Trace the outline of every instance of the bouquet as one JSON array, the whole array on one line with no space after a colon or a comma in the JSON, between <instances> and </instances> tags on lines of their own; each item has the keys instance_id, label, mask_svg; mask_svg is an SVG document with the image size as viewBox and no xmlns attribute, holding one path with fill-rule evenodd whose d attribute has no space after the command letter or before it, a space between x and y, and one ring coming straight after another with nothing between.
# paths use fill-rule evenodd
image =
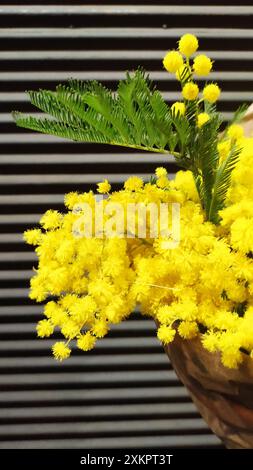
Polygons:
<instances>
[{"instance_id":1,"label":"bouquet","mask_svg":"<svg viewBox=\"0 0 253 470\"><path fill-rule=\"evenodd\" d=\"M140 68L118 83L117 92L112 92L96 81L85 82L73 80L52 90L29 91L31 103L47 114L44 118L29 117L15 112L14 117L18 126L79 141L109 144L141 150L168 155L168 162L173 157L182 170L178 171L174 179L170 179L166 167L158 167L148 182L136 176L130 177L119 191L112 191L110 183L106 180L97 184L97 194L91 191L84 193L71 192L65 196L65 214L49 209L40 219L40 227L26 231L24 235L26 242L34 246L40 262L31 280L30 298L38 302L45 302L43 319L37 325L38 337L45 338L60 330L64 339L55 343L52 348L53 356L59 361L69 358L73 342L83 351L91 350L98 340L107 334L111 325L126 319L137 306L142 315L153 317L157 325L157 336L169 354L179 376L189 389L200 410L212 428L229 446L253 447L253 416L250 425L229 405L225 406L226 397L230 395L234 404L241 400L241 392L247 386L248 394L242 393L244 410L252 409L253 373L253 139L245 136L242 123L246 110L246 105L237 111L229 125L225 125L216 105L222 91L216 83L208 82L200 89L196 79L209 75L213 66L212 60L204 54L197 54L198 40L194 35L186 34L180 38L177 50L168 51L163 61L164 68L179 81L183 98L169 107L144 70ZM243 431L240 440L234 429L235 424Z\"/></svg>"}]
</instances>

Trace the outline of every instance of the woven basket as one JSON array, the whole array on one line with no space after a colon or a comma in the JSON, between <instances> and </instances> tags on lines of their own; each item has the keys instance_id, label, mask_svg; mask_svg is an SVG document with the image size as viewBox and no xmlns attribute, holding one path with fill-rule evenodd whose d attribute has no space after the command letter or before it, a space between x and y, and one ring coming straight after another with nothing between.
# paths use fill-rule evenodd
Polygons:
<instances>
[{"instance_id":1,"label":"woven basket","mask_svg":"<svg viewBox=\"0 0 253 470\"><path fill-rule=\"evenodd\" d=\"M253 361L247 355L241 367L237 370L232 370L224 367L221 362L219 353L210 353L203 348L199 339L187 341L177 336L171 345L164 348L169 357L175 371L180 379L187 388L201 415L215 434L223 441L227 448L243 449L244 448L253 448Z\"/></svg>"}]
</instances>

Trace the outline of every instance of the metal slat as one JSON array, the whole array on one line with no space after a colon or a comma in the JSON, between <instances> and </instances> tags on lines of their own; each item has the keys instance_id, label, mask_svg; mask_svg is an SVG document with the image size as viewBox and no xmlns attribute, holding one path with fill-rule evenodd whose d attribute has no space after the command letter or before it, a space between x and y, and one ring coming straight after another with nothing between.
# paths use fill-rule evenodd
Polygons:
<instances>
[{"instance_id":1,"label":"metal slat","mask_svg":"<svg viewBox=\"0 0 253 470\"><path fill-rule=\"evenodd\" d=\"M139 318L137 322L135 318L134 320L130 318L127 322L125 322L118 324L112 325L112 329L116 331L124 331L126 330L133 331L145 330L149 331L154 328L154 324L153 320L146 320L148 319L143 320ZM13 315L15 314L24 315L27 313L34 314L41 312L43 308L43 305L37 305L35 304L33 305L30 304L25 306L20 305L12 306L0 306L0 317L6 314Z\"/></svg>"},{"instance_id":2,"label":"metal slat","mask_svg":"<svg viewBox=\"0 0 253 470\"><path fill-rule=\"evenodd\" d=\"M224 39L228 38L250 40L253 36L253 30L248 29L224 28L172 28L168 29L156 28L124 28L74 28L70 29L64 28L0 28L0 38L19 38L33 39L68 38L80 38L99 39L103 38L114 39L129 38L139 39L137 38L154 39L158 38L165 39L173 39L177 40L182 35L186 33L191 33L196 35L200 39L205 38L218 39Z\"/></svg>"},{"instance_id":3,"label":"metal slat","mask_svg":"<svg viewBox=\"0 0 253 470\"><path fill-rule=\"evenodd\" d=\"M25 82L37 82L49 81L58 82L65 81L71 78L70 72L60 71L61 72L49 71L40 71L38 72L0 72L0 81L6 81L10 80L16 82L20 81ZM76 79L87 80L109 81L114 82L125 78L125 72L117 71L80 71L78 70L74 72ZM211 81L215 80L220 82L223 81L247 81L251 82L253 77L253 72L243 71L237 72L224 71L220 72L212 72L206 77L206 81ZM148 71L151 79L155 81L167 81L165 82L175 81L175 76L164 71ZM196 81L202 80L197 77L196 76ZM252 39L253 37L253 29L252 31Z\"/></svg>"},{"instance_id":4,"label":"metal slat","mask_svg":"<svg viewBox=\"0 0 253 470\"><path fill-rule=\"evenodd\" d=\"M171 391L171 396L177 397L178 387L174 386L176 381L176 376L172 375L171 379L168 371L144 371L140 370L122 373L113 371L108 369L108 373L103 373L98 371L90 372L88 367L81 369L78 375L71 372L62 374L58 373L38 373L30 372L18 374L1 374L0 379L1 387L8 388L24 389L25 388L36 390L47 387L53 389L69 388L96 387L103 388L116 386L117 390L125 385L134 386L144 386L148 384L154 387L158 384L170 387ZM144 366L140 361L139 367ZM85 376L88 371L90 376ZM188 394L185 391L185 396Z\"/></svg>"},{"instance_id":5,"label":"metal slat","mask_svg":"<svg viewBox=\"0 0 253 470\"><path fill-rule=\"evenodd\" d=\"M23 234L16 234L8 233L4 234L0 233L0 247L2 243L3 244L7 244L5 243L12 244L16 243L21 244L21 242L23 246Z\"/></svg>"},{"instance_id":6,"label":"metal slat","mask_svg":"<svg viewBox=\"0 0 253 470\"><path fill-rule=\"evenodd\" d=\"M96 184L106 178L112 183L123 183L131 174L118 175L112 174L71 174L71 182L69 174L54 174L42 175L37 174L17 175L14 174L10 175L0 175L0 186L11 185L25 185L23 186L40 184L47 185L53 185L66 184L66 185L75 183L90 184ZM4 223L8 223L12 221L12 216L0 216L0 224L2 219ZM149 174L137 173L135 175L147 181L149 178ZM20 220L23 216L18 216ZM28 217L30 223L30 214ZM24 217L27 218L27 215ZM15 223L15 220L12 222Z\"/></svg>"},{"instance_id":7,"label":"metal slat","mask_svg":"<svg viewBox=\"0 0 253 470\"><path fill-rule=\"evenodd\" d=\"M57 390L75 388L80 389L83 387L100 387L98 388L115 387L118 389L125 386L132 387L143 387L147 384L154 387L158 384L161 388L162 385L170 388L170 396L177 400L178 387L174 386L176 381L174 376L171 381L167 371L151 371L149 372L140 370L133 372L126 371L119 374L108 369L108 372L103 374L98 371L90 372L88 368L80 368L79 375L72 372L63 374L41 373L34 373L34 369L23 374L1 374L0 383L3 390L23 390L27 388L31 390L36 390L48 388ZM89 373L89 377L85 377L87 373ZM143 365L139 363L139 368ZM189 395L185 392L185 396Z\"/></svg>"},{"instance_id":8,"label":"metal slat","mask_svg":"<svg viewBox=\"0 0 253 470\"><path fill-rule=\"evenodd\" d=\"M55 439L51 441L47 439L19 441L12 440L0 443L0 448L9 449L18 449L22 448L35 449L59 449L71 448L84 449L111 449L113 445L113 449L142 448L159 448L164 447L164 449L173 448L205 448L220 447L221 445L219 440L216 436L207 434L205 435L186 435L171 436L157 436L152 435L152 437L121 437L117 436L117 438L112 440L111 438L90 438L86 440L77 438L75 439Z\"/></svg>"},{"instance_id":9,"label":"metal slat","mask_svg":"<svg viewBox=\"0 0 253 470\"><path fill-rule=\"evenodd\" d=\"M55 363L52 360L50 353L51 348L54 343L54 339L48 340L40 340L35 337L35 332L34 327L29 329L28 332L24 329L26 334L31 335L35 339L25 340L17 336L15 340L3 340L3 336L7 333L9 333L8 339L14 335L15 335L15 324L5 324L1 326L1 333L2 341L0 344L0 354L3 358L7 349L13 354L18 354L23 355L23 359L29 350L29 354L38 352L46 354L50 362L52 368L56 367ZM140 351L161 353L160 345L156 339L154 328L150 328L149 333L153 330L154 337L145 337L137 336L133 338L125 337L115 338L107 337L107 342L99 341L96 347L94 361L98 360L98 355L106 352L107 356L109 352L124 355L126 352L134 354L138 351L138 357ZM67 368L74 366L85 366L86 364L83 359L78 356L72 356L70 361L63 366ZM129 336L134 331L128 330L124 332ZM141 335L141 331L136 328L135 333ZM166 364L169 369L170 365L168 360L167 360ZM41 311L38 319L42 319L42 313ZM72 350L76 351L75 345Z\"/></svg>"},{"instance_id":10,"label":"metal slat","mask_svg":"<svg viewBox=\"0 0 253 470\"><path fill-rule=\"evenodd\" d=\"M1 409L1 414L0 418L1 422L5 421L20 420L33 420L42 419L42 410L43 412L43 420L63 420L76 419L81 420L82 418L89 419L94 419L110 417L140 417L153 415L158 417L161 416L181 416L183 418L190 415L198 416L196 409L192 403L177 403L173 404L165 403L153 403L152 408L148 408L146 404L133 405L122 405L121 403L120 410L117 405L113 406L104 405L98 406L91 406L87 407L75 406L68 407L60 406L41 409L37 407L7 408Z\"/></svg>"},{"instance_id":11,"label":"metal slat","mask_svg":"<svg viewBox=\"0 0 253 470\"><path fill-rule=\"evenodd\" d=\"M38 305L31 305L23 306L18 305L16 306L0 306L0 316L5 314L14 315L15 313L20 315L31 314L31 315L36 314L42 311L43 307L44 306Z\"/></svg>"},{"instance_id":12,"label":"metal slat","mask_svg":"<svg viewBox=\"0 0 253 470\"><path fill-rule=\"evenodd\" d=\"M1 252L0 255L0 262L10 262L30 261L36 261L37 259L37 257L35 253L31 252Z\"/></svg>"},{"instance_id":13,"label":"metal slat","mask_svg":"<svg viewBox=\"0 0 253 470\"><path fill-rule=\"evenodd\" d=\"M163 50L124 50L120 51L108 50L91 50L93 51L85 50L48 50L28 51L24 50L20 51L0 51L0 60L8 61L47 61L65 60L72 61L76 60L99 61L120 61L124 60L135 61L139 61L147 59L152 60L156 60L160 62L167 50ZM213 60L218 59L224 61L252 61L253 57L252 51L219 51L215 50L211 51L202 51L203 54L208 54ZM15 101L22 101L25 94L12 92L9 95L0 93L0 100L11 101L13 100L13 96L16 95Z\"/></svg>"},{"instance_id":14,"label":"metal slat","mask_svg":"<svg viewBox=\"0 0 253 470\"><path fill-rule=\"evenodd\" d=\"M11 281L14 280L29 280L32 275L34 274L33 271L29 270L20 270L18 271L0 271L0 281L3 280ZM0 237L0 241L1 243L1 239ZM0 328L1 330L1 326L0 324Z\"/></svg>"},{"instance_id":15,"label":"metal slat","mask_svg":"<svg viewBox=\"0 0 253 470\"><path fill-rule=\"evenodd\" d=\"M7 323L12 320L11 315L7 316L7 322L1 324L1 336L5 338L4 343L0 345L0 352L4 353L7 347L14 351L18 351L26 353L26 350L36 350L48 352L55 340L53 339L37 339L34 323L29 323L43 318L42 315L43 308L32 314L29 310L27 306L23 306L26 310L26 314L22 314L23 323L19 323L19 320L12 323ZM154 324L151 322L144 326L139 326L139 322L132 321L132 328L127 325L131 323L131 319L126 322L126 328L116 329L114 324L112 327L113 337L112 333L104 340L99 340L96 346L95 354L107 352L108 353L117 350L127 352L127 347L129 347L129 353L135 350L139 350L149 349L158 353L162 351L160 345L155 336L155 331ZM21 335L26 335L26 337L33 338L24 340ZM170 362L166 358L168 367L170 367ZM136 333L134 337L129 337L132 333ZM73 343L73 350L76 350L76 345ZM25 322L25 315L30 318ZM5 310L1 306L3 313L5 317ZM55 363L51 361L52 368ZM74 361L74 356L72 356L71 361ZM29 320L32 315L33 321ZM15 313L16 317L20 314ZM15 340L11 339L15 336ZM8 338L5 337L8 333Z\"/></svg>"},{"instance_id":16,"label":"metal slat","mask_svg":"<svg viewBox=\"0 0 253 470\"><path fill-rule=\"evenodd\" d=\"M84 363L83 357L73 357L69 362L69 366L64 366L67 367L78 366L83 368L89 370L95 367L102 370L116 367L120 370L124 365L130 368L133 367L145 367L150 366L150 369L161 367L168 366L168 361L166 356L163 352L155 354L146 352L143 354L128 354L116 356L112 355L100 356L96 355L87 356ZM27 358L0 358L0 368L6 368L10 372L14 369L19 369L26 370L30 368L35 368L39 372L41 368L50 368L50 371L57 370L57 375L61 369L61 367L56 361L52 361L52 358L49 354L49 357L40 357L34 358L32 364L29 357ZM176 377L175 372L168 372L167 377L169 381L175 381Z\"/></svg>"},{"instance_id":17,"label":"metal slat","mask_svg":"<svg viewBox=\"0 0 253 470\"><path fill-rule=\"evenodd\" d=\"M34 275L34 272L29 270L22 270L20 271L0 271L0 281L4 280L7 281L26 280L30 279L30 277Z\"/></svg>"},{"instance_id":18,"label":"metal slat","mask_svg":"<svg viewBox=\"0 0 253 470\"><path fill-rule=\"evenodd\" d=\"M152 403L155 401L169 401L180 402L184 400L190 401L189 396L185 388L181 386L174 387L162 386L148 386L134 385L127 387L125 383L122 383L122 387L118 388L103 387L105 388L85 388L81 390L70 389L42 390L44 389L28 391L30 390L10 391L1 391L0 396L0 405L5 407L7 402L11 406L19 404L36 404L36 406L44 404L61 404L68 405L78 403L88 404L109 403L118 404L123 402L132 403L132 402L139 403Z\"/></svg>"},{"instance_id":19,"label":"metal slat","mask_svg":"<svg viewBox=\"0 0 253 470\"><path fill-rule=\"evenodd\" d=\"M16 289L11 288L7 289L0 289L0 299L22 299L27 299L29 293L29 289L21 288L14 288Z\"/></svg>"},{"instance_id":20,"label":"metal slat","mask_svg":"<svg viewBox=\"0 0 253 470\"><path fill-rule=\"evenodd\" d=\"M124 15L185 15L198 16L213 15L234 16L253 15L253 6L206 6L200 9L199 6L185 6L171 5L167 6L163 5L155 6L157 5L129 5L125 6L121 5L114 6L114 5L81 5L33 5L25 6L21 5L17 6L3 5L0 8L0 14L11 15L60 15L96 15L117 15L115 16Z\"/></svg>"},{"instance_id":21,"label":"metal slat","mask_svg":"<svg viewBox=\"0 0 253 470\"><path fill-rule=\"evenodd\" d=\"M17 133L8 134L10 133L5 134L5 133L0 134L0 145L3 144L17 144L15 143L26 145L33 144L37 145L38 144L44 144L65 143L69 143L69 141L65 139L56 136L50 135L33 133L29 134L30 133ZM75 141L74 145L77 147L78 145ZM48 153L49 151L51 149L48 149ZM5 147L5 151L6 153L6 149Z\"/></svg>"},{"instance_id":22,"label":"metal slat","mask_svg":"<svg viewBox=\"0 0 253 470\"><path fill-rule=\"evenodd\" d=\"M151 332L155 332L155 327L153 321L143 320L138 319L138 321L129 319L129 320L118 325L112 325L112 332L134 332L138 333ZM35 323L23 323L15 322L15 324L1 324L0 329L1 333L9 332L12 333L18 332L22 334L31 333L35 333ZM30 305L26 306L15 306L17 307L1 306L0 309L0 313L3 317L6 312L15 313L18 315L20 309L20 316L24 315L24 311L33 314L38 313L42 313L43 309L43 306L37 306L37 310L31 309ZM108 349L115 343L114 347L120 347L121 340L124 346L124 339L122 338L118 341L114 338L107 337L98 341L97 346L98 350L101 346L105 347L107 344ZM137 346L136 342L143 341L147 338L134 338L127 338L130 348L132 344L135 348ZM44 344L49 340L44 339L42 340L36 340L35 346L37 343ZM158 340L154 337L149 339L149 346ZM1 349L1 343L0 346Z\"/></svg>"},{"instance_id":23,"label":"metal slat","mask_svg":"<svg viewBox=\"0 0 253 470\"><path fill-rule=\"evenodd\" d=\"M63 205L64 195L54 195L47 194L43 195L19 195L18 201L15 195L11 196L7 195L0 195L0 205L6 206L10 206L14 205L16 207L21 206L19 205L33 206L35 205L37 211L37 204L45 204L49 207L51 205L55 204L59 204ZM1 223L1 215L0 217L0 225ZM37 219L36 219L34 223L37 223ZM11 216L5 216L8 218ZM9 223L6 218L7 223ZM0 241L1 243L1 236Z\"/></svg>"},{"instance_id":24,"label":"metal slat","mask_svg":"<svg viewBox=\"0 0 253 470\"><path fill-rule=\"evenodd\" d=\"M15 225L19 223L34 224L38 223L42 215L43 214L20 214L16 215L10 214L6 214L8 215L1 215L0 218L0 225L4 226L6 224L10 225L14 224ZM7 255L3 252L3 256ZM16 253L13 255L16 256Z\"/></svg>"},{"instance_id":25,"label":"metal slat","mask_svg":"<svg viewBox=\"0 0 253 470\"><path fill-rule=\"evenodd\" d=\"M11 436L19 436L21 437L25 435L30 437L36 434L37 438L48 436L56 435L59 437L62 435L69 436L73 436L82 434L83 436L88 435L88 437L98 435L105 437L108 435L127 434L137 435L141 432L148 435L151 427L154 433L163 432L173 433L186 432L190 430L193 432L195 431L202 432L207 430L207 426L202 419L188 419L190 418L182 420L169 419L151 420L147 419L143 421L141 419L129 421L116 421L100 422L100 421L88 423L82 422L74 422L65 424L43 423L23 425L19 424L11 425L0 425L0 437L5 439Z\"/></svg>"},{"instance_id":26,"label":"metal slat","mask_svg":"<svg viewBox=\"0 0 253 470\"><path fill-rule=\"evenodd\" d=\"M174 159L171 155L155 154L146 152L146 153L138 152L140 153L122 153L124 154L116 153L96 153L90 154L86 153L78 154L52 154L54 153L46 154L15 154L1 155L0 162L0 167L3 165L31 165L33 166L37 164L42 165L46 165L59 164L57 165L69 164L73 165L78 164L96 164L100 165L106 163L113 163L118 165L120 163L130 164L143 163L154 163L154 158L156 163L163 163L170 164L174 163ZM16 196L11 195L6 196L5 203L8 203L8 197L10 201ZM20 203L19 202L16 197L16 203ZM57 198L57 194L52 196ZM63 195L59 195L59 197L63 197Z\"/></svg>"},{"instance_id":27,"label":"metal slat","mask_svg":"<svg viewBox=\"0 0 253 470\"><path fill-rule=\"evenodd\" d=\"M127 51L99 50L95 50L91 51L87 50L78 51L74 50L48 50L28 51L24 50L20 51L0 51L0 60L14 64L17 62L37 62L41 61L41 65L45 65L45 61L49 61L48 67L52 61L57 63L57 61L87 61L87 64L97 62L97 66L103 67L105 61L108 65L112 61L112 65L116 61L129 61L129 69L132 69L134 62L140 63L142 61L157 61L157 67L159 67L167 49L163 50L131 50ZM222 61L221 68L223 64L227 66L231 60L233 63L238 62L238 68L244 60L249 66L253 56L252 51L230 51L208 50L201 53L208 55L214 60ZM6 93L0 93L0 100L5 102L12 101L24 101L27 96L24 92L14 92Z\"/></svg>"}]
</instances>

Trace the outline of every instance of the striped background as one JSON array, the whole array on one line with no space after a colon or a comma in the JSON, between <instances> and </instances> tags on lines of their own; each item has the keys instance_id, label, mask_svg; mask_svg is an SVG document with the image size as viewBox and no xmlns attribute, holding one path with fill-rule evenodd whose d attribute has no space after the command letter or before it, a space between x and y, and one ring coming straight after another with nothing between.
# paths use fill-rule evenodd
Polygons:
<instances>
[{"instance_id":1,"label":"striped background","mask_svg":"<svg viewBox=\"0 0 253 470\"><path fill-rule=\"evenodd\" d=\"M49 354L51 340L37 340L35 336L35 322L41 318L41 307L27 300L28 282L35 259L33 253L22 241L22 231L37 223L41 213L48 208L62 209L63 193L73 190L86 190L106 176L117 189L121 182L132 173L147 177L159 165L165 162L165 158L108 147L67 142L54 137L39 135L15 127L10 116L10 110L33 111L25 95L25 89L51 88L70 77L98 79L114 89L116 81L124 76L124 71L134 69L140 64L148 70L167 100L172 103L178 96L177 85L161 67L161 60L166 50L174 47L179 35L188 31L198 35L202 50L208 52L216 62L211 79L219 80L223 90L220 106L227 119L240 102L251 102L253 94L253 7L244 2L244 6L221 2L216 6L209 2L209 7L177 1L175 6L160 0L160 5L146 0L145 5L111 1L109 5L86 2L47 2L42 5L27 1L25 5L12 1L0 5L0 284L0 448L65 448L148 447L152 446L177 447L216 447L220 445L218 439L210 433L191 402L187 393L178 381L162 349L156 339L152 322L133 315L130 321L116 327L106 340L100 342L94 352L84 355L75 351L72 358L62 365L53 361ZM171 160L168 166L171 173L176 170Z\"/></svg>"}]
</instances>

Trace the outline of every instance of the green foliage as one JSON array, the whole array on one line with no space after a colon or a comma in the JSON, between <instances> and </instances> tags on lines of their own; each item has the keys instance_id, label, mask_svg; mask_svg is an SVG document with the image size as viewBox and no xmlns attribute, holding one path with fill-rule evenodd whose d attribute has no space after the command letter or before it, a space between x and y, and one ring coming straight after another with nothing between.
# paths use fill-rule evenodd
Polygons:
<instances>
[{"instance_id":1,"label":"green foliage","mask_svg":"<svg viewBox=\"0 0 253 470\"><path fill-rule=\"evenodd\" d=\"M218 213L224 206L228 188L229 188L231 180L231 174L238 160L240 154L240 150L238 147L234 146L227 157L220 165L217 169L215 173L214 183L213 185L212 192L208 214L208 218L212 223L218 224L220 219Z\"/></svg>"},{"instance_id":2,"label":"green foliage","mask_svg":"<svg viewBox=\"0 0 253 470\"><path fill-rule=\"evenodd\" d=\"M60 136L77 141L110 144L163 153L168 153L176 144L173 132L170 110L160 94L153 86L144 72L140 68L131 76L127 74L126 79L119 82L117 93L112 92L96 81L85 82L71 79L66 86L59 85L55 92L46 90L32 91L28 92L32 104L52 117L54 119L44 118L28 117L16 112L12 114L18 126L49 134ZM170 146L170 135L174 141Z\"/></svg>"},{"instance_id":3,"label":"green foliage","mask_svg":"<svg viewBox=\"0 0 253 470\"><path fill-rule=\"evenodd\" d=\"M194 176L202 204L207 214L208 214L212 196L212 191L215 179L215 173L219 163L219 156L217 148L218 140L218 131L221 121L220 117L217 113L213 113L213 115L209 112L211 119L198 130L197 134L192 136L189 152L192 163L191 169Z\"/></svg>"},{"instance_id":4,"label":"green foliage","mask_svg":"<svg viewBox=\"0 0 253 470\"><path fill-rule=\"evenodd\" d=\"M237 148L232 149L226 161L219 166L219 156L217 150L219 131L222 120L216 111L216 107L205 102L204 109L210 116L210 120L199 129L196 123L196 116L201 111L199 100L186 101L186 115L182 116L178 113L173 113L147 75L141 68L132 74L126 73L126 79L119 82L117 92L113 92L96 81L89 81L71 80L65 85L59 85L55 91L43 90L28 92L32 104L45 113L45 117L41 118L23 115L17 112L13 113L17 126L81 142L100 143L121 146L148 151L174 155L178 165L188 170L192 171L201 202L209 220L218 223L218 211L223 207L230 180L231 173L236 163L239 153ZM181 81L182 86L190 79L186 68ZM235 116L235 122L240 119L246 108L242 108Z\"/></svg>"}]
</instances>

